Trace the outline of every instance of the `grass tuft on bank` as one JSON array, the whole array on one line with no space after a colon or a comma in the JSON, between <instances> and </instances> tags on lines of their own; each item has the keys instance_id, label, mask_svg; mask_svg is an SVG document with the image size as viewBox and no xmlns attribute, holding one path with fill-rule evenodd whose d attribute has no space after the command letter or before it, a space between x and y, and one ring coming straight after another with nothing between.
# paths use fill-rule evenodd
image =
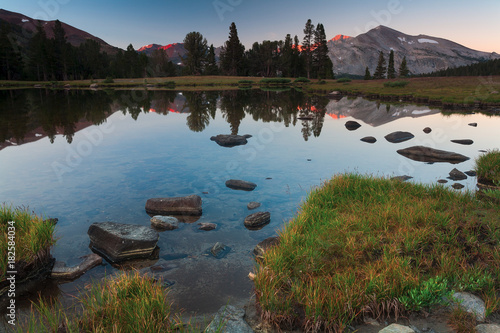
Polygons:
<instances>
[{"instance_id":1,"label":"grass tuft on bank","mask_svg":"<svg viewBox=\"0 0 500 333\"><path fill-rule=\"evenodd\" d=\"M442 296L449 296L452 291L470 291L481 295L486 301L489 313L498 309L500 302L496 292L500 286L500 206L478 200L471 192L464 194L446 189L440 185L423 185L350 174L340 174L311 192L296 217L279 232L280 242L278 246L270 249L256 266L255 289L263 319L272 325L283 328L300 327L306 331L329 331L340 332L350 324L367 315L377 318L381 316L394 316L442 304Z\"/></svg>"},{"instance_id":2,"label":"grass tuft on bank","mask_svg":"<svg viewBox=\"0 0 500 333\"><path fill-rule=\"evenodd\" d=\"M475 170L477 174L478 179L485 182L495 186L500 186L500 149L495 149L487 152L478 157L475 161Z\"/></svg>"},{"instance_id":3,"label":"grass tuft on bank","mask_svg":"<svg viewBox=\"0 0 500 333\"><path fill-rule=\"evenodd\" d=\"M45 220L41 217L36 215L27 208L22 207L14 208L3 203L0 207L0 236L0 252L3 254L0 258L0 282L5 279L7 271L14 271L22 269L24 267L35 267L50 258L50 248L56 243L53 235L54 229L54 225L51 221ZM15 259L15 268L9 267L10 259Z\"/></svg>"}]
</instances>

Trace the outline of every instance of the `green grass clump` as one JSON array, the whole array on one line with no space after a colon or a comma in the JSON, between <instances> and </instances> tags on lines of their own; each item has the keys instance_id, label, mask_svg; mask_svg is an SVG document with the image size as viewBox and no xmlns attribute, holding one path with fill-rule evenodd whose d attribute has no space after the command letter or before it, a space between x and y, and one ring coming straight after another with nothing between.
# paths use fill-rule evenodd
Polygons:
<instances>
[{"instance_id":1,"label":"green grass clump","mask_svg":"<svg viewBox=\"0 0 500 333\"><path fill-rule=\"evenodd\" d=\"M105 84L110 84L115 83L113 78L111 77L107 77L106 79L101 82Z\"/></svg>"},{"instance_id":2,"label":"green grass clump","mask_svg":"<svg viewBox=\"0 0 500 333\"><path fill-rule=\"evenodd\" d=\"M249 85L253 84L253 81L251 80L240 80L239 79L238 84Z\"/></svg>"},{"instance_id":3,"label":"green grass clump","mask_svg":"<svg viewBox=\"0 0 500 333\"><path fill-rule=\"evenodd\" d=\"M486 183L487 185L500 186L500 149L494 149L478 157L475 161L475 170L477 174L478 180Z\"/></svg>"},{"instance_id":4,"label":"green grass clump","mask_svg":"<svg viewBox=\"0 0 500 333\"><path fill-rule=\"evenodd\" d=\"M384 87L395 88L399 88L406 87L409 83L409 81L389 81L384 83Z\"/></svg>"},{"instance_id":5,"label":"green grass clump","mask_svg":"<svg viewBox=\"0 0 500 333\"><path fill-rule=\"evenodd\" d=\"M338 80L337 78L337 83L347 83L352 81L351 79L347 78L339 78Z\"/></svg>"},{"instance_id":6,"label":"green grass clump","mask_svg":"<svg viewBox=\"0 0 500 333\"><path fill-rule=\"evenodd\" d=\"M497 249L500 244L500 207L476 200L472 194L455 193L439 185L422 185L358 175L344 174L335 177L310 193L297 216L279 233L280 244L266 252L263 260L257 264L255 281L256 296L265 320L281 328L300 327L305 330L341 331L364 315L387 316L434 306L440 304L440 296L448 295L453 290L475 291L488 299L488 306L491 311L498 309L498 299L495 292L500 286L500 254Z\"/></svg>"},{"instance_id":7,"label":"green grass clump","mask_svg":"<svg viewBox=\"0 0 500 333\"><path fill-rule=\"evenodd\" d=\"M305 77L300 77L296 79L295 78L294 83L307 83L311 82L311 80Z\"/></svg>"},{"instance_id":8,"label":"green grass clump","mask_svg":"<svg viewBox=\"0 0 500 333\"><path fill-rule=\"evenodd\" d=\"M291 80L292 79L284 78L265 78L261 80L260 79L260 83L266 85L286 85L290 84Z\"/></svg>"},{"instance_id":9,"label":"green grass clump","mask_svg":"<svg viewBox=\"0 0 500 333\"><path fill-rule=\"evenodd\" d=\"M40 217L31 212L26 208L14 208L4 204L0 206L0 235L0 253L4 254L0 258L0 281L4 280L6 276L6 271L20 269L20 263L25 267L39 264L45 262L50 256L50 248L55 244L55 240L53 236L54 228L54 224L49 221L45 221ZM8 267L9 261L9 252L12 253L12 247L14 247L15 257L15 263L16 269L12 269Z\"/></svg>"},{"instance_id":10,"label":"green grass clump","mask_svg":"<svg viewBox=\"0 0 500 333\"><path fill-rule=\"evenodd\" d=\"M173 311L168 299L168 291L162 287L160 283L155 283L152 279L142 276L136 273L120 273L116 278L107 278L102 283L93 284L87 294L78 299L77 310L70 314L57 302L49 302L40 300L39 304L33 306L33 310L29 319L18 328L18 332L58 332L58 327L64 327L67 332L147 332L153 333L160 332L187 332L195 331L189 324L184 325L178 314Z\"/></svg>"}]
</instances>

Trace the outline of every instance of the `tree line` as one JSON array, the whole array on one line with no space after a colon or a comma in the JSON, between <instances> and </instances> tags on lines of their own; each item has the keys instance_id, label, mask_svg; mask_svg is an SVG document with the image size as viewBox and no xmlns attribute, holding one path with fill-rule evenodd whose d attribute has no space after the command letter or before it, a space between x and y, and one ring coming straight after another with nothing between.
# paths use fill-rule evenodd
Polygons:
<instances>
[{"instance_id":1,"label":"tree line","mask_svg":"<svg viewBox=\"0 0 500 333\"><path fill-rule=\"evenodd\" d=\"M427 77L466 76L479 76L500 75L500 59L494 59L486 61L463 66L449 68L444 70L441 70L430 73L423 74L420 76Z\"/></svg>"},{"instance_id":2,"label":"tree line","mask_svg":"<svg viewBox=\"0 0 500 333\"><path fill-rule=\"evenodd\" d=\"M366 66L364 80L376 79L393 79L397 77L408 77L410 74L407 64L406 56L404 56L400 64L398 71L396 72L394 60L394 52L392 49L389 54L389 59L387 67L384 53L380 50L379 55L377 66L372 77L368 67Z\"/></svg>"},{"instance_id":3,"label":"tree line","mask_svg":"<svg viewBox=\"0 0 500 333\"><path fill-rule=\"evenodd\" d=\"M208 46L207 41L200 32L189 32L183 40L186 53L182 58L182 66L174 64L163 49L155 50L150 56L137 52L131 44L124 50L119 49L116 54L109 55L101 50L101 45L96 41L88 39L79 46L74 46L68 42L61 22L57 19L53 28L53 38L48 38L40 21L30 39L22 38L18 26L0 21L0 80L27 80L50 81L94 79L110 77L117 78L160 77L182 75L227 75L231 76L300 77L327 79L334 78L333 65L328 55L327 40L323 24L318 23L315 27L309 19L304 27L304 37L301 45L297 35L292 39L289 33L284 40L256 42L247 51L240 41L234 21L230 26L228 39L224 44L218 58L213 45Z\"/></svg>"}]
</instances>

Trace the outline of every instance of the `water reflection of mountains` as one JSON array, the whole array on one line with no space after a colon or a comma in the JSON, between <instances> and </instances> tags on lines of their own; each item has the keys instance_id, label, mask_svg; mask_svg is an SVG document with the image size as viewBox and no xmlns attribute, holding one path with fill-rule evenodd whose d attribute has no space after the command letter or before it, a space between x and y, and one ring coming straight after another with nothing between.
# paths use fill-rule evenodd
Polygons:
<instances>
[{"instance_id":1,"label":"water reflection of mountains","mask_svg":"<svg viewBox=\"0 0 500 333\"><path fill-rule=\"evenodd\" d=\"M297 91L278 92L255 90L205 91L188 92L133 90L122 91L56 90L30 89L22 90L0 91L0 149L13 145L17 145L47 137L53 142L57 135L63 135L68 143L72 142L75 132L92 125L102 124L114 111L129 115L136 120L141 113L155 112L166 116L170 113L188 113L187 124L191 131L200 132L207 127L219 108L224 119L230 124L231 134L238 134L240 122L247 116L266 122L280 122L287 126L302 125L302 134L305 141L311 136L319 136L323 126L325 115L338 119L352 117L376 127L402 117L417 117L438 113L440 110L431 110L425 107L385 105L359 98L354 99L344 98L335 101L323 96L310 95Z\"/></svg>"}]
</instances>

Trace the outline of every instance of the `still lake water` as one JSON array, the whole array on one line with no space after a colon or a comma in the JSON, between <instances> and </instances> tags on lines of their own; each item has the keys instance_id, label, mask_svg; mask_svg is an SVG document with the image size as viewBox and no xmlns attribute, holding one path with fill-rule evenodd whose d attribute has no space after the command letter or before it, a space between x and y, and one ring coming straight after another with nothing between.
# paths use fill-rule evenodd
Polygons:
<instances>
[{"instance_id":1,"label":"still lake water","mask_svg":"<svg viewBox=\"0 0 500 333\"><path fill-rule=\"evenodd\" d=\"M90 253L87 229L94 222L110 221L150 226L145 204L148 198L201 195L203 203L203 215L195 224L182 223L179 229L160 233L160 256L169 264L168 279L175 282L171 293L177 305L185 309L188 315L213 313L226 304L243 305L252 293L252 285L246 275L254 268L252 250L259 241L271 236L293 217L310 190L338 173L351 172L381 176L412 175L412 181L432 184L443 178L455 167L462 171L471 170L480 150L500 148L500 118L481 114L447 115L426 106L381 104L360 98L330 99L326 97L308 96L298 91L268 92L259 90L212 92L132 91L55 91L33 90L0 91L0 201L15 206L28 206L38 214L59 219L55 232L58 240L52 251L54 257L71 265L78 263L80 256ZM415 162L397 154L396 150L416 145L423 145L464 154L472 159L459 164ZM100 279L117 270L109 264L92 270L74 282L62 284L49 282L39 287L43 292L68 299L90 281ZM247 145L230 148L222 147L210 140L211 135L230 134L252 134ZM247 230L243 225L244 218L255 211L270 211L272 223L257 231ZM256 183L257 187L253 192L235 191L224 186L227 179L241 179ZM230 247L231 251L222 260L205 256L204 252L218 241ZM395 144L385 141L384 136L395 131L409 131L416 136L409 141ZM197 229L199 222L212 222L218 225L216 231L202 232ZM347 120L357 120L362 126L353 132L344 128ZM475 144L468 146L451 143L451 139L473 139ZM476 178L459 182L470 190L475 190ZM263 204L257 210L249 212L246 205L253 200ZM378 141L372 145L359 140L366 136L374 136ZM312 120L297 119L304 114L310 115ZM433 128L429 135L422 132L425 127ZM143 262L136 265L151 265L155 262Z\"/></svg>"}]
</instances>

